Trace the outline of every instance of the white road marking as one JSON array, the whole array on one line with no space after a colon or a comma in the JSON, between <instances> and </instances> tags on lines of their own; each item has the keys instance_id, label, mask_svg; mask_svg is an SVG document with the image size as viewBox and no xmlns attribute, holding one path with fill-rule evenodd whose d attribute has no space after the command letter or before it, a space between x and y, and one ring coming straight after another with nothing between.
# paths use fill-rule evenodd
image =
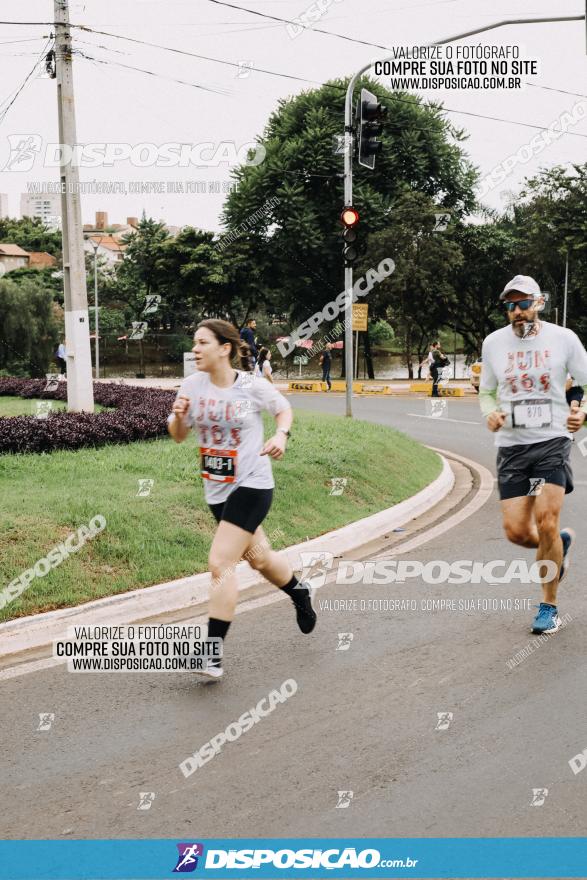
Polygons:
<instances>
[{"instance_id":1,"label":"white road marking","mask_svg":"<svg viewBox=\"0 0 587 880\"><path fill-rule=\"evenodd\" d=\"M478 425L482 423L479 421L471 421L467 420L455 419L444 417L431 416L419 414L411 413L407 413L407 415L414 417L429 419L439 422L454 422L466 424L473 424Z\"/></svg>"}]
</instances>

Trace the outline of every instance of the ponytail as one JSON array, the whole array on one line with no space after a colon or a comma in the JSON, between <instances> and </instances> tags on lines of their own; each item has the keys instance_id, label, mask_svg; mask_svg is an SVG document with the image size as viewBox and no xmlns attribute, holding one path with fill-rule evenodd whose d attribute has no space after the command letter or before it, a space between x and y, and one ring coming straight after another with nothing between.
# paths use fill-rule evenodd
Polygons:
<instances>
[{"instance_id":1,"label":"ponytail","mask_svg":"<svg viewBox=\"0 0 587 880\"><path fill-rule=\"evenodd\" d=\"M231 348L230 358L231 362L235 360L242 371L250 372L250 362L251 354L250 349L246 342L240 338L238 330L229 322L219 319L206 319L199 323L197 329L206 328L212 332L220 344L230 344Z\"/></svg>"}]
</instances>

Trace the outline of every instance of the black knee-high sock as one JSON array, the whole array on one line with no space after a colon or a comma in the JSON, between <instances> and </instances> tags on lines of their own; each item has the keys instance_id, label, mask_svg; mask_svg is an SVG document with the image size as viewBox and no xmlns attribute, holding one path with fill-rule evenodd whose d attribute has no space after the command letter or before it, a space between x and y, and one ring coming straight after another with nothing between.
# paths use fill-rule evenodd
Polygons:
<instances>
[{"instance_id":1,"label":"black knee-high sock","mask_svg":"<svg viewBox=\"0 0 587 880\"><path fill-rule=\"evenodd\" d=\"M210 617L208 623L208 638L220 638L224 642L226 635L231 624L231 622ZM221 657L214 657L209 661L213 665L221 665Z\"/></svg>"},{"instance_id":2,"label":"black knee-high sock","mask_svg":"<svg viewBox=\"0 0 587 880\"><path fill-rule=\"evenodd\" d=\"M307 587L301 585L300 581L294 575L288 584L280 588L281 590L290 596L294 603L299 599L304 598L310 595Z\"/></svg>"}]
</instances>

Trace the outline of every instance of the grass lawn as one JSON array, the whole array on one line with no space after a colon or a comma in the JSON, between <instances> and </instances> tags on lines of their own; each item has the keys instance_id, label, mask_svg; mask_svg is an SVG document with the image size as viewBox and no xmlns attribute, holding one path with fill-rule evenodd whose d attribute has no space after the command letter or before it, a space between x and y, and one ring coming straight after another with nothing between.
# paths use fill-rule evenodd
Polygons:
<instances>
[{"instance_id":1,"label":"grass lawn","mask_svg":"<svg viewBox=\"0 0 587 880\"><path fill-rule=\"evenodd\" d=\"M4 396L0 396L0 417L7 417L27 415L36 415L38 411L37 404L41 403L51 405L51 411L54 412L66 410L68 404L64 401L56 400L25 399L21 397ZM95 411L98 412L112 408L106 408L96 404Z\"/></svg>"},{"instance_id":2,"label":"grass lawn","mask_svg":"<svg viewBox=\"0 0 587 880\"><path fill-rule=\"evenodd\" d=\"M0 455L0 590L75 530L100 513L107 521L105 529L43 577L35 577L27 590L0 610L0 620L72 605L207 570L207 555L215 523L205 503L194 435L180 445L167 438L126 445L39 454ZM384 426L327 415L318 415L295 411L294 435L284 461L273 464L276 486L273 505L264 527L268 534L280 528L285 536L274 544L276 549L316 536L398 503L426 486L441 473L441 458L407 437ZM342 496L330 495L332 477L346 477L347 484ZM140 479L155 480L149 496L138 496ZM269 436L271 420L267 419L265 436Z\"/></svg>"}]
</instances>

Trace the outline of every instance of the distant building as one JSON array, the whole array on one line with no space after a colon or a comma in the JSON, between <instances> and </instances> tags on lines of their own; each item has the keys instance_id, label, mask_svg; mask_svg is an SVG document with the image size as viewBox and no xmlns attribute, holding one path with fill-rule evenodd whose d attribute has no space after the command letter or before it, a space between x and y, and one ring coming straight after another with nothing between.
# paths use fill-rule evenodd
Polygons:
<instances>
[{"instance_id":1,"label":"distant building","mask_svg":"<svg viewBox=\"0 0 587 880\"><path fill-rule=\"evenodd\" d=\"M124 237L135 232L139 224L137 217L127 217L127 224L108 224L108 213L101 211L95 213L95 224L84 224L83 231L85 236L97 235L105 233L119 241Z\"/></svg>"},{"instance_id":2,"label":"distant building","mask_svg":"<svg viewBox=\"0 0 587 880\"><path fill-rule=\"evenodd\" d=\"M29 268L40 269L51 268L57 265L57 261L55 257L46 252L29 252Z\"/></svg>"},{"instance_id":3,"label":"distant building","mask_svg":"<svg viewBox=\"0 0 587 880\"><path fill-rule=\"evenodd\" d=\"M84 244L85 251L93 255L95 250L94 243L98 245L97 254L105 258L109 265L113 266L120 262L124 259L124 254L126 246L123 244L112 235L104 234L89 235Z\"/></svg>"},{"instance_id":4,"label":"distant building","mask_svg":"<svg viewBox=\"0 0 587 880\"><path fill-rule=\"evenodd\" d=\"M4 274L17 269L28 267L30 255L16 244L6 243L0 243L0 266L4 267L0 269L0 273Z\"/></svg>"},{"instance_id":5,"label":"distant building","mask_svg":"<svg viewBox=\"0 0 587 880\"><path fill-rule=\"evenodd\" d=\"M41 193L37 194L23 193L20 200L21 216L41 219L48 226L55 229L60 227L61 221L61 196L57 193Z\"/></svg>"},{"instance_id":6,"label":"distant building","mask_svg":"<svg viewBox=\"0 0 587 880\"><path fill-rule=\"evenodd\" d=\"M8 199L8 195L0 192L0 219L8 218L9 216Z\"/></svg>"}]
</instances>

